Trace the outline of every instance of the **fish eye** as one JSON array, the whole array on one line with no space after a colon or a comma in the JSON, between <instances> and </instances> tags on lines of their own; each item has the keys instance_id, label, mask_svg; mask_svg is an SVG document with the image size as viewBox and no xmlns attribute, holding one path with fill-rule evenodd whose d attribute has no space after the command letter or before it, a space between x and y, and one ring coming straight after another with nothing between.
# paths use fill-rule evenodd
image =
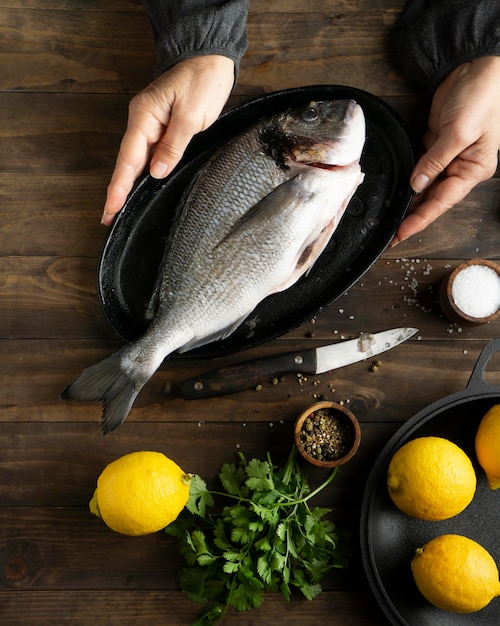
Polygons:
<instances>
[{"instance_id":1,"label":"fish eye","mask_svg":"<svg viewBox=\"0 0 500 626\"><path fill-rule=\"evenodd\" d=\"M306 122L313 122L317 120L319 116L319 112L316 106L310 106L303 112L302 117L302 119Z\"/></svg>"}]
</instances>

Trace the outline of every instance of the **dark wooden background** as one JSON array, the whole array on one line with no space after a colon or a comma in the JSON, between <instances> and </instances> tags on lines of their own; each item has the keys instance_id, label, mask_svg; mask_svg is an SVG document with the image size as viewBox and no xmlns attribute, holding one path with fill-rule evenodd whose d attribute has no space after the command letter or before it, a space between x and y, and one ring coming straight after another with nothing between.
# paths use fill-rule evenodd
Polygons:
<instances>
[{"instance_id":1,"label":"dark wooden background","mask_svg":"<svg viewBox=\"0 0 500 626\"><path fill-rule=\"evenodd\" d=\"M340 339L404 324L419 327L418 336L383 357L383 367L372 373L366 362L298 384L296 377L224 398L190 403L175 396L175 385L197 372L244 358L232 356L211 363L189 360L167 362L144 389L124 426L104 439L100 433L100 407L61 403L59 393L84 367L107 355L121 343L105 320L96 295L96 263L107 230L99 224L105 193L125 125L129 98L149 82L156 59L149 24L140 0L0 0L0 624L13 625L167 624L185 626L197 610L176 588L175 574L182 564L173 542L162 533L142 538L128 538L113 533L87 511L99 472L111 459L133 450L160 449L188 471L199 473L212 485L221 463L234 460L237 451L263 458L268 450L278 463L288 454L294 418L319 395L348 402L362 423L362 445L356 458L344 467L320 501L334 509L336 523L353 529L356 550L351 569L328 579L324 593L312 603L295 596L290 604L274 594L266 597L263 607L250 613L229 613L224 625L304 624L382 625L387 623L370 590L360 563L356 539L363 488L371 465L387 440L408 418L438 399L464 389L482 346L500 333L500 321L476 328L459 328L441 316L435 289L443 277L464 258L500 258L498 240L500 184L498 177L479 186L462 203L421 234L387 252L353 288L314 320L278 339L244 354L245 358ZM231 104L268 92L303 85L324 83L353 85L380 96L403 116L417 145L428 111L428 96L400 75L391 40L391 30L404 0L259 0L252 2L248 25L249 46ZM500 384L499 361L493 358L487 372L488 383Z\"/></svg>"}]
</instances>

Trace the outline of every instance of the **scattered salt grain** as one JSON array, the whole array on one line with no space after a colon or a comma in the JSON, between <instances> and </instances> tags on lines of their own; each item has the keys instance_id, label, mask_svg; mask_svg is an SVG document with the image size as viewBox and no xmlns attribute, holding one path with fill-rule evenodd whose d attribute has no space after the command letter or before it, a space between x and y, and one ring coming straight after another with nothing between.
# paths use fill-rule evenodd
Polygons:
<instances>
[{"instance_id":1,"label":"scattered salt grain","mask_svg":"<svg viewBox=\"0 0 500 626\"><path fill-rule=\"evenodd\" d=\"M483 265L471 265L458 273L453 282L452 295L454 301L456 305L462 312L471 317L478 318L484 318L497 312L500 307L500 277L494 269Z\"/></svg>"}]
</instances>

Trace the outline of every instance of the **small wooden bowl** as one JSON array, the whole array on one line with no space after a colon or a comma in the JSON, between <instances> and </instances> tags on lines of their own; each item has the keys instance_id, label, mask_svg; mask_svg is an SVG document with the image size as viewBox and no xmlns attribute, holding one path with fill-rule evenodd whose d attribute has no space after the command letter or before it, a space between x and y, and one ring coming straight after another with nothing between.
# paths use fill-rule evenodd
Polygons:
<instances>
[{"instance_id":1,"label":"small wooden bowl","mask_svg":"<svg viewBox=\"0 0 500 626\"><path fill-rule=\"evenodd\" d=\"M500 317L500 309L488 316L479 318L471 316L465 313L457 306L453 297L453 283L459 273L468 267L476 265L488 267L494 270L500 277L500 267L492 261L481 259L474 259L465 262L457 266L441 283L439 293L439 298L441 309L448 319L453 322L470 326L474 326L490 322Z\"/></svg>"},{"instance_id":2,"label":"small wooden bowl","mask_svg":"<svg viewBox=\"0 0 500 626\"><path fill-rule=\"evenodd\" d=\"M300 414L295 423L294 433L295 443L300 454L310 463L316 466L324 468L331 468L345 463L353 457L357 451L360 444L361 436L361 430L358 421L351 411L349 411L345 406L332 402L325 401L316 403L306 409ZM346 436L349 440L345 452L341 457L326 461L318 459L306 452L304 445L301 439L304 423L307 418L320 409L328 409L331 417L348 426Z\"/></svg>"}]
</instances>

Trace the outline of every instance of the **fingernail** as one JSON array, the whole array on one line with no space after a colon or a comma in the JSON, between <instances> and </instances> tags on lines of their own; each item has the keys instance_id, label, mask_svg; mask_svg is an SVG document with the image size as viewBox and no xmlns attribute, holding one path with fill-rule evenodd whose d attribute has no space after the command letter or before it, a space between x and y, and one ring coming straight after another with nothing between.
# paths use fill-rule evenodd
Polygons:
<instances>
[{"instance_id":1,"label":"fingernail","mask_svg":"<svg viewBox=\"0 0 500 626\"><path fill-rule=\"evenodd\" d=\"M150 171L151 176L158 179L165 178L169 170L169 165L161 161L156 161L151 164Z\"/></svg>"},{"instance_id":2,"label":"fingernail","mask_svg":"<svg viewBox=\"0 0 500 626\"><path fill-rule=\"evenodd\" d=\"M416 193L420 193L424 191L428 186L430 182L430 178L424 174L418 174L414 179L412 183L412 188Z\"/></svg>"}]
</instances>

